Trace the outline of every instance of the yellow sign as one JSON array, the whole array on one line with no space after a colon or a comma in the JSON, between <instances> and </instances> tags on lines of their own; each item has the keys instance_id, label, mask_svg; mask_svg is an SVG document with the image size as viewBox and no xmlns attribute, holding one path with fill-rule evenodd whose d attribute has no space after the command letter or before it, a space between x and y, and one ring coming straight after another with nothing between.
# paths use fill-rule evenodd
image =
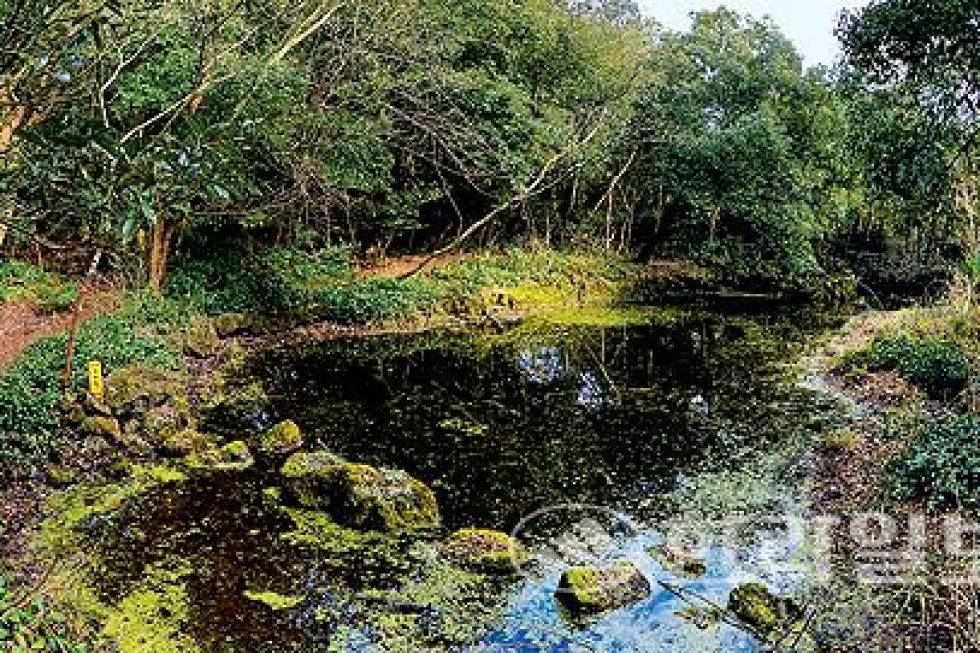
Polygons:
<instances>
[{"instance_id":1,"label":"yellow sign","mask_svg":"<svg viewBox=\"0 0 980 653\"><path fill-rule=\"evenodd\" d=\"M146 250L146 234L145 230L141 229L136 234L137 243L138 249L142 252Z\"/></svg>"},{"instance_id":2,"label":"yellow sign","mask_svg":"<svg viewBox=\"0 0 980 653\"><path fill-rule=\"evenodd\" d=\"M95 398L101 401L105 400L105 392L102 366L99 361L91 361L88 365L89 392Z\"/></svg>"}]
</instances>

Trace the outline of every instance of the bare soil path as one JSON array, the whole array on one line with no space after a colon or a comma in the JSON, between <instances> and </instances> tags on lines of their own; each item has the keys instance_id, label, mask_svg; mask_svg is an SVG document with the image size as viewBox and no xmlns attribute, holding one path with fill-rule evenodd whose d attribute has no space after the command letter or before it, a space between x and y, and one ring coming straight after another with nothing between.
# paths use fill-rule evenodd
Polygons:
<instances>
[{"instance_id":1,"label":"bare soil path","mask_svg":"<svg viewBox=\"0 0 980 653\"><path fill-rule=\"evenodd\" d=\"M37 310L33 303L25 301L16 301L0 305L0 371L15 361L27 347L44 338L58 335L70 329L73 317L71 313L45 314ZM106 287L92 284L85 286L81 291L81 300L78 313L78 319L80 323L113 309L116 301Z\"/></svg>"}]
</instances>

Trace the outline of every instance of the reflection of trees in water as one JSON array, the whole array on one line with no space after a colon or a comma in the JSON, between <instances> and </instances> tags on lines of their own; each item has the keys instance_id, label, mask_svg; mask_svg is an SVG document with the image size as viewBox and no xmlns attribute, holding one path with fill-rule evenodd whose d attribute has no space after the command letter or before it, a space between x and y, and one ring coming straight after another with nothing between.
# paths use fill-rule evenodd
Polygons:
<instances>
[{"instance_id":1,"label":"reflection of trees in water","mask_svg":"<svg viewBox=\"0 0 980 653\"><path fill-rule=\"evenodd\" d=\"M521 516L543 505L573 501L607 503L629 499L638 489L669 488L679 472L707 462L729 460L740 447L733 437L755 446L764 430L769 397L783 390L770 371L770 362L789 359L790 343L801 340L790 330L747 321L709 317L631 328L567 328L531 337L507 337L490 344L469 335L389 338L351 343L330 343L300 352L276 352L259 362L259 369L274 372L268 387L275 397L275 413L295 418L328 447L359 461L404 469L434 484L449 525L509 527Z\"/></svg>"}]
</instances>

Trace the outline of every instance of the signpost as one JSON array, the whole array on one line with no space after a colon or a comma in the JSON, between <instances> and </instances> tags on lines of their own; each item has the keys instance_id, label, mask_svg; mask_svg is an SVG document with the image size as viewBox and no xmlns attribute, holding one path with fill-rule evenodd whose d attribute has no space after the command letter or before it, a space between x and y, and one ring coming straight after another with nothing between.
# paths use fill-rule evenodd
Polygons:
<instances>
[{"instance_id":1,"label":"signpost","mask_svg":"<svg viewBox=\"0 0 980 653\"><path fill-rule=\"evenodd\" d=\"M88 365L88 371L89 391L92 396L99 401L104 401L105 397L105 392L102 366L99 361L91 361Z\"/></svg>"}]
</instances>

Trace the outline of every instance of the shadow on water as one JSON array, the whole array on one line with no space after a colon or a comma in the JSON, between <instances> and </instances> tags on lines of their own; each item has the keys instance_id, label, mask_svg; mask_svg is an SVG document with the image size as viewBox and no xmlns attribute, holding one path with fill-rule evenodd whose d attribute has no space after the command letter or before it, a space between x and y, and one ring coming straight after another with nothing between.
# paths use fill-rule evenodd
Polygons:
<instances>
[{"instance_id":1,"label":"shadow on water","mask_svg":"<svg viewBox=\"0 0 980 653\"><path fill-rule=\"evenodd\" d=\"M729 474L785 443L813 407L812 398L794 385L791 365L809 338L833 322L813 314L732 313L686 308L633 313L626 322L611 315L564 326L544 320L504 333L461 332L346 340L256 352L240 382L261 379L270 399L256 428L286 417L299 423L311 448L324 448L353 460L407 471L431 485L438 497L446 530L475 526L510 531L524 517L544 507L570 503L593 504L655 520L672 511L670 496L697 474ZM112 523L90 525L94 541L103 542L98 586L108 604L145 582L146 570L180 560L192 612L187 630L204 650L242 651L305 650L458 650L479 644L478 650L625 650L683 606L662 591L633 609L618 612L581 634L560 618L553 599L555 573L504 582L449 574L427 537L344 536L329 546L290 537L298 522L266 498L276 470L260 469L158 488L133 511L124 510ZM297 599L288 609L273 610L246 597L255 589ZM706 555L719 592L738 579ZM724 650L744 650L745 638L726 630ZM407 632L400 646L384 639L384 628ZM238 415L213 415L213 426L233 424ZM644 531L631 546L654 544L655 536ZM643 557L638 563L656 574L654 563Z\"/></svg>"}]
</instances>

